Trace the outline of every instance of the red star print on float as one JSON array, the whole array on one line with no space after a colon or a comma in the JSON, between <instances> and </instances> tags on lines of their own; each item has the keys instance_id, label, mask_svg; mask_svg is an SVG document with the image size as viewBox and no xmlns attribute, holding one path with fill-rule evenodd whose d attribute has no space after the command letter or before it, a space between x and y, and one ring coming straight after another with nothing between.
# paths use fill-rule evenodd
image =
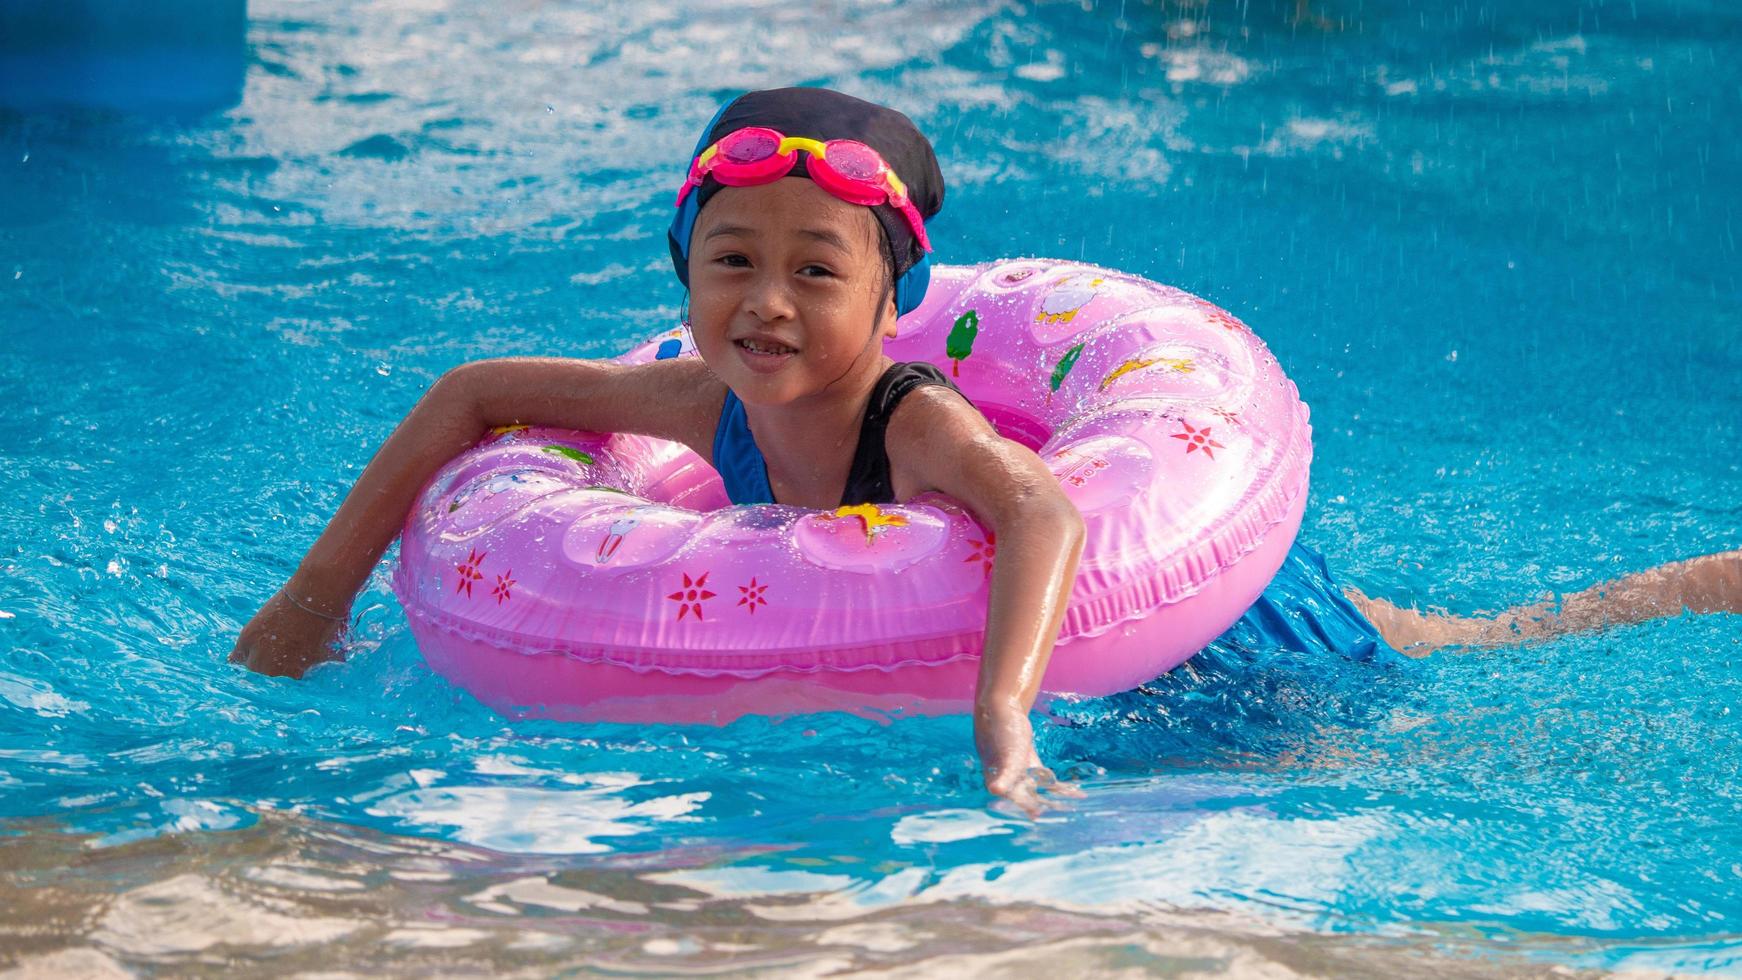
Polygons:
<instances>
[{"instance_id":1,"label":"red star print on float","mask_svg":"<svg viewBox=\"0 0 1742 980\"><path fill-rule=\"evenodd\" d=\"M1212 450L1226 448L1224 445L1210 438L1211 428L1207 426L1199 429L1182 420L1183 431L1171 437L1175 439L1186 441L1186 453L1188 454L1201 449L1207 457L1213 460L1214 456Z\"/></svg>"},{"instance_id":2,"label":"red star print on float","mask_svg":"<svg viewBox=\"0 0 1742 980\"><path fill-rule=\"evenodd\" d=\"M466 561L454 567L460 576L456 586L456 593L464 592L468 598L472 598L472 587L474 583L483 579L483 575L479 568L487 553L481 553L472 548Z\"/></svg>"},{"instance_id":3,"label":"red star print on float","mask_svg":"<svg viewBox=\"0 0 1742 980\"><path fill-rule=\"evenodd\" d=\"M765 595L768 585L764 583L760 584L754 576L747 585L737 587L741 594L737 605L746 608L746 613L753 614L759 605L766 606L767 602Z\"/></svg>"},{"instance_id":4,"label":"red star print on float","mask_svg":"<svg viewBox=\"0 0 1742 980\"><path fill-rule=\"evenodd\" d=\"M706 590L706 584L709 573L705 572L693 579L686 573L682 575L683 587L679 590L666 596L669 600L676 601L679 605L677 619L681 621L685 616L691 614L699 621L703 618L703 602L715 597L715 593Z\"/></svg>"}]
</instances>

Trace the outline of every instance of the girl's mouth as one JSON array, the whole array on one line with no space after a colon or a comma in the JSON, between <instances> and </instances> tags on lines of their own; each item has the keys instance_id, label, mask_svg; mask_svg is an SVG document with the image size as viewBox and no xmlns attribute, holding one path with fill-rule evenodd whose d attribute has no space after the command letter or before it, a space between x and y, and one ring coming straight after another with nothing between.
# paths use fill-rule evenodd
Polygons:
<instances>
[{"instance_id":1,"label":"girl's mouth","mask_svg":"<svg viewBox=\"0 0 1742 980\"><path fill-rule=\"evenodd\" d=\"M778 356L796 353L796 349L775 341L750 339L736 341L737 346L753 354L768 356Z\"/></svg>"},{"instance_id":2,"label":"girl's mouth","mask_svg":"<svg viewBox=\"0 0 1742 980\"><path fill-rule=\"evenodd\" d=\"M734 346L740 351L741 359L751 370L760 373L772 372L779 369L793 356L797 353L797 349L775 341L763 339L742 339L734 342Z\"/></svg>"}]
</instances>

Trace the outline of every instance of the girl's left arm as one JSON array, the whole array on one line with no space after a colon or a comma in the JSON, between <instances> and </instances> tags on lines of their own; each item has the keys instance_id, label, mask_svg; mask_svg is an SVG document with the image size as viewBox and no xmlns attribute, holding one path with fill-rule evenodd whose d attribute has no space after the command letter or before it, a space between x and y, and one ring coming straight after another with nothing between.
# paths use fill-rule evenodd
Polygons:
<instances>
[{"instance_id":1,"label":"girl's left arm","mask_svg":"<svg viewBox=\"0 0 1742 980\"><path fill-rule=\"evenodd\" d=\"M939 490L965 503L994 535L996 551L992 573L986 635L975 700L974 730L988 791L1010 799L1031 816L1045 808L1038 791L1044 789L1063 795L1081 795L1075 788L1059 782L1037 757L1029 717L1059 631L1083 544L1085 528L1080 513L1061 491L1056 478L1033 451L1002 437L960 395L940 386L919 389L903 400L890 421L885 440L892 466L916 492Z\"/></svg>"}]
</instances>

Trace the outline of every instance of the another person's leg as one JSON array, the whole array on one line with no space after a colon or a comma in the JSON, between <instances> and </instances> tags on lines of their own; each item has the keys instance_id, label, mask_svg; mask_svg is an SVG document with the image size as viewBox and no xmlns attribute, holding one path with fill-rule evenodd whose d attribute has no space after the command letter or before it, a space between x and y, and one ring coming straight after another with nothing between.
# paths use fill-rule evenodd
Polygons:
<instances>
[{"instance_id":1,"label":"another person's leg","mask_svg":"<svg viewBox=\"0 0 1742 980\"><path fill-rule=\"evenodd\" d=\"M1511 608L1491 617L1469 617L1426 613L1347 589L1346 595L1395 649L1413 656L1422 656L1446 646L1496 647L1539 640L1572 633L1590 631L1683 613L1742 612L1742 549L1665 564L1607 582L1559 598Z\"/></svg>"}]
</instances>

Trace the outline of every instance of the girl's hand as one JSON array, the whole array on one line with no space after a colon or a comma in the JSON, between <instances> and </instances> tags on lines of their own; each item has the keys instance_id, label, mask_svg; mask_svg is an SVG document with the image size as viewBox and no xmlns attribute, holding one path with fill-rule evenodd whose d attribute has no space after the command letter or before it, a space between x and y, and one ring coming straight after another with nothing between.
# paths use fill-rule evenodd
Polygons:
<instances>
[{"instance_id":1,"label":"girl's hand","mask_svg":"<svg viewBox=\"0 0 1742 980\"><path fill-rule=\"evenodd\" d=\"M1013 706L1005 709L980 709L975 711L975 741L982 763L986 788L994 795L1008 799L1032 819L1049 810L1064 809L1058 797L1083 798L1083 792L1073 784L1060 781L1053 772L1042 764L1034 745L1032 727L1026 712ZM1046 798L1040 795L1043 790L1050 794Z\"/></svg>"},{"instance_id":2,"label":"girl's hand","mask_svg":"<svg viewBox=\"0 0 1742 980\"><path fill-rule=\"evenodd\" d=\"M280 589L244 627L228 660L264 674L300 678L306 670L319 663L339 658L332 646L346 625L344 619L293 601L284 589Z\"/></svg>"}]
</instances>

